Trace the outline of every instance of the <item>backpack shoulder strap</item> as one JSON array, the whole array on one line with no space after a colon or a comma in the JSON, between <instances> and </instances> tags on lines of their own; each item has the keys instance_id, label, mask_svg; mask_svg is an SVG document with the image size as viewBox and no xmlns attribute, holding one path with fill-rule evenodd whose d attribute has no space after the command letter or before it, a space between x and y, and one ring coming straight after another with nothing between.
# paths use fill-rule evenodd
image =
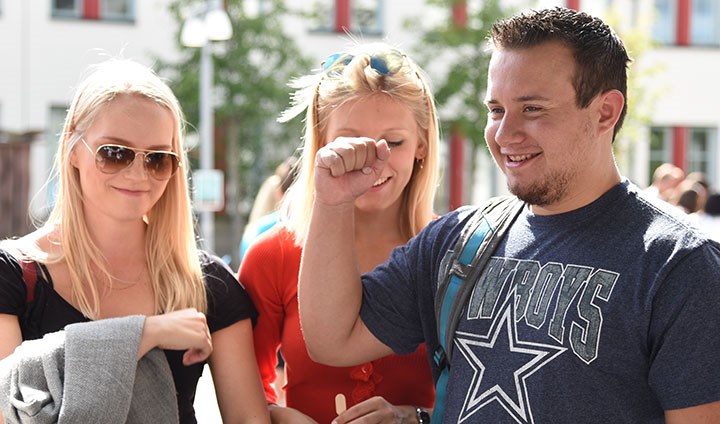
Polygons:
<instances>
[{"instance_id":1,"label":"backpack shoulder strap","mask_svg":"<svg viewBox=\"0 0 720 424\"><path fill-rule=\"evenodd\" d=\"M439 285L435 303L435 309L437 321L438 340L444 347L448 355L452 346L452 337L467 296L472 291L475 281L484 267L486 262L494 252L505 233L525 204L514 196L504 196L491 199L485 206L474 213L463 229L459 238L454 247L447 271ZM462 284L469 280L474 284Z\"/></svg>"},{"instance_id":2,"label":"backpack shoulder strap","mask_svg":"<svg viewBox=\"0 0 720 424\"><path fill-rule=\"evenodd\" d=\"M447 270L439 284L435 300L435 312L439 345L434 354L433 359L440 372L436 385L436 399L433 414L442 417L452 348L452 340L466 302L480 274L507 230L518 215L525 203L513 196L504 196L490 199L485 206L474 213L463 229L460 236L453 249Z\"/></svg>"},{"instance_id":3,"label":"backpack shoulder strap","mask_svg":"<svg viewBox=\"0 0 720 424\"><path fill-rule=\"evenodd\" d=\"M23 279L25 283L27 292L26 297L26 303L29 304L34 301L35 292L35 288L37 281L37 264L33 261L29 261L24 259L20 261L22 269Z\"/></svg>"}]
</instances>

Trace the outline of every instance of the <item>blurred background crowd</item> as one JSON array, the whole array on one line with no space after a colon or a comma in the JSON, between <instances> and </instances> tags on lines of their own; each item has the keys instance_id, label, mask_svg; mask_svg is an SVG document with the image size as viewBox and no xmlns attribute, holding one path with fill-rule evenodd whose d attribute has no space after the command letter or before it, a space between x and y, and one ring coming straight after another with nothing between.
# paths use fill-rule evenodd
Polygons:
<instances>
[{"instance_id":1,"label":"blurred background crowd","mask_svg":"<svg viewBox=\"0 0 720 424\"><path fill-rule=\"evenodd\" d=\"M674 205L688 215L693 223L697 225L713 239L720 241L720 194L710 183L703 172L691 172L686 175L683 169L671 163L662 163L654 172L652 184L645 191L659 198Z\"/></svg>"}]
</instances>

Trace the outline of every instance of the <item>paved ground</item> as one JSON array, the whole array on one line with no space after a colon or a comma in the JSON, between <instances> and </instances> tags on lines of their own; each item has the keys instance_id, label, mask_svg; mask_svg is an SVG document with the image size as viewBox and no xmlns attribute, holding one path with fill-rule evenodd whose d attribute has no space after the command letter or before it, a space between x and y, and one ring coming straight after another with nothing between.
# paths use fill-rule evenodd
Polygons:
<instances>
[{"instance_id":1,"label":"paved ground","mask_svg":"<svg viewBox=\"0 0 720 424\"><path fill-rule=\"evenodd\" d=\"M198 424L221 424L222 422L218 408L213 384L209 367L206 365L198 384L194 406L195 407Z\"/></svg>"},{"instance_id":2,"label":"paved ground","mask_svg":"<svg viewBox=\"0 0 720 424\"><path fill-rule=\"evenodd\" d=\"M203 374L198 383L194 405L198 424L218 424L222 423L215 395L214 387L210 370L207 364L203 370ZM278 372L278 378L275 383L276 392L280 394L279 404L284 406L284 399L281 388L284 381L284 372L279 367Z\"/></svg>"}]
</instances>

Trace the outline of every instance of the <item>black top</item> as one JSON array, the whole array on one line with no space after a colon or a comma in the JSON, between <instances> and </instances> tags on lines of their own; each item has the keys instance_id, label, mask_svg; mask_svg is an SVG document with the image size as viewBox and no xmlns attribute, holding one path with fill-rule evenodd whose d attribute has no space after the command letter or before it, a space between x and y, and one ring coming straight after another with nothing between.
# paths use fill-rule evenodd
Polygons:
<instances>
[{"instance_id":1,"label":"black top","mask_svg":"<svg viewBox=\"0 0 720 424\"><path fill-rule=\"evenodd\" d=\"M17 259L0 248L0 314L18 315L24 340L37 339L48 333L60 331L68 324L91 321L55 292L52 279L44 265L39 265L34 299L31 304L27 304L25 283L22 277L22 268ZM257 313L249 297L228 266L218 257L201 252L200 259L205 281L208 301L207 321L211 333L229 326L243 319L251 318L254 324ZM181 423L196 423L193 405L197 383L202 373L205 362L187 366L182 365L183 351L165 350L176 388Z\"/></svg>"}]
</instances>

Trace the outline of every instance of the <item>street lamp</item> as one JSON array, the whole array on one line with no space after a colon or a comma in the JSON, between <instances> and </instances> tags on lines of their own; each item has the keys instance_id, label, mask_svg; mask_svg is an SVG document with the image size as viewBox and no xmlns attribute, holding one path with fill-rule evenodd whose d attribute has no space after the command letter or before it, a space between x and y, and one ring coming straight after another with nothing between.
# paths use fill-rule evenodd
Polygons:
<instances>
[{"instance_id":1,"label":"street lamp","mask_svg":"<svg viewBox=\"0 0 720 424\"><path fill-rule=\"evenodd\" d=\"M212 41L222 41L230 39L233 33L230 19L223 6L221 0L207 0L204 5L194 11L184 23L181 34L181 43L188 47L201 47L200 71L199 76L200 81L199 88L199 118L200 172L193 179L196 185L214 171L214 129L212 91L214 70L212 59ZM214 251L214 212L220 209L222 202L218 202L214 205L203 205L196 201L200 216L200 225L201 235L204 240L205 248Z\"/></svg>"}]
</instances>

